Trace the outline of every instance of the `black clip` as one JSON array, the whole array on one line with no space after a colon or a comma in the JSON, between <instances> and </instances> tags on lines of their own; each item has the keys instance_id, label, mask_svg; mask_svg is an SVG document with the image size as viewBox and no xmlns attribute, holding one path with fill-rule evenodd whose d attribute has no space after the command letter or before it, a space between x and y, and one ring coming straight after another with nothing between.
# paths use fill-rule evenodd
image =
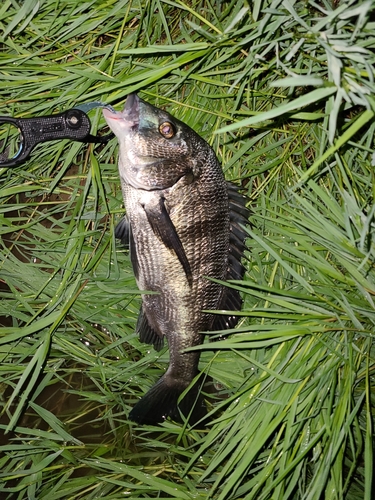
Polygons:
<instances>
[{"instance_id":1,"label":"black clip","mask_svg":"<svg viewBox=\"0 0 375 500\"><path fill-rule=\"evenodd\" d=\"M18 143L19 141L19 150L13 157L9 158L9 149L6 144L2 146L3 151L0 155L0 167L15 167L25 162L36 145L43 142L55 140L68 139L81 142L90 143L105 143L114 136L112 133L102 136L95 136L90 134L91 124L87 114L78 107L66 111L60 114L31 118L16 118L0 116L0 124L7 124L16 127L19 132ZM101 103L87 103L89 104L81 106L88 110L92 107L105 106Z\"/></svg>"}]
</instances>

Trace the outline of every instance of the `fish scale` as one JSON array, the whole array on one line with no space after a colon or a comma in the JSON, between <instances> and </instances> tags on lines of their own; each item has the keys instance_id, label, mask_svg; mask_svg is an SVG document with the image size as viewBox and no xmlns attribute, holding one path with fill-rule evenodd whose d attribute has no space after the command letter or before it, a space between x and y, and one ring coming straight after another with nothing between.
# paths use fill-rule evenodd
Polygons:
<instances>
[{"instance_id":1,"label":"fish scale","mask_svg":"<svg viewBox=\"0 0 375 500\"><path fill-rule=\"evenodd\" d=\"M166 337L170 353L169 367L162 377L135 406L128 417L139 424L156 424L168 417L181 421L181 413L193 424L204 418L206 407L196 383L181 400L181 395L198 374L199 351L185 352L187 348L199 345L204 340L201 332L234 327L238 317L228 314L211 314L204 310L239 310L242 303L239 292L211 280L241 279L245 271L241 261L245 247L246 234L243 228L248 218L248 210L245 206L246 200L234 185L226 182L220 165L211 147L189 127L164 111L144 102L135 94L129 94L123 112L104 109L103 114L119 142L119 172L127 215L116 228L116 235L129 244L131 259L138 286L142 292L142 304L137 326L141 341L154 345L157 350L161 349Z\"/></svg>"}]
</instances>

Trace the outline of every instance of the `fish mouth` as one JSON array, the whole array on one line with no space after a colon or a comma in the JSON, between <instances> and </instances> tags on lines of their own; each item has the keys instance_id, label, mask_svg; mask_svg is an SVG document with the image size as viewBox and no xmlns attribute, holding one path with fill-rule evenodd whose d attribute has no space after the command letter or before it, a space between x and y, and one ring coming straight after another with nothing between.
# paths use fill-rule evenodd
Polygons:
<instances>
[{"instance_id":1,"label":"fish mouth","mask_svg":"<svg viewBox=\"0 0 375 500\"><path fill-rule=\"evenodd\" d=\"M132 93L127 96L124 109L122 114L124 119L130 124L130 123L134 126L139 124L140 112L140 98L134 93Z\"/></svg>"},{"instance_id":2,"label":"fish mouth","mask_svg":"<svg viewBox=\"0 0 375 500\"><path fill-rule=\"evenodd\" d=\"M127 100L126 98L125 106L122 112L119 112L109 108L103 108L103 114L108 124L117 136L121 136L125 127L126 130L138 128L140 121L140 105L141 99L134 93L128 95Z\"/></svg>"}]
</instances>

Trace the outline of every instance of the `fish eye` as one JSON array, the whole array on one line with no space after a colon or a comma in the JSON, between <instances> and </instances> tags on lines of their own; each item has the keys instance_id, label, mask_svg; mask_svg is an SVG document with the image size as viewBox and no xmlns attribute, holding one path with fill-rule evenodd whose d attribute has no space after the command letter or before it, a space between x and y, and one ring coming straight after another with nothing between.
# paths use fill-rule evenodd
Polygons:
<instances>
[{"instance_id":1,"label":"fish eye","mask_svg":"<svg viewBox=\"0 0 375 500\"><path fill-rule=\"evenodd\" d=\"M168 139L172 138L175 134L175 129L171 122L164 122L163 123L159 125L159 131L163 137L167 138Z\"/></svg>"}]
</instances>

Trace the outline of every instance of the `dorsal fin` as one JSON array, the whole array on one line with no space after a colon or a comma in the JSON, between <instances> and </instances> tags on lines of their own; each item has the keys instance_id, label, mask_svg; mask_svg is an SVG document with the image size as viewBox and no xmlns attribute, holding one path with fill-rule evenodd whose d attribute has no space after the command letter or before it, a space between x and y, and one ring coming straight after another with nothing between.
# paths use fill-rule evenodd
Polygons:
<instances>
[{"instance_id":1,"label":"dorsal fin","mask_svg":"<svg viewBox=\"0 0 375 500\"><path fill-rule=\"evenodd\" d=\"M247 198L239 193L239 188L230 182L227 182L229 202L230 226L229 251L226 280L241 280L245 272L245 268L241 261L244 256L244 252L246 247L245 241L248 236L246 232L241 226L245 226L249 223L248 220L250 212L246 206ZM226 287L218 309L231 310L240 310L242 306L242 300L238 291L230 288ZM235 316L216 315L212 326L212 330L222 330L232 328L237 324L239 317Z\"/></svg>"}]
</instances>

